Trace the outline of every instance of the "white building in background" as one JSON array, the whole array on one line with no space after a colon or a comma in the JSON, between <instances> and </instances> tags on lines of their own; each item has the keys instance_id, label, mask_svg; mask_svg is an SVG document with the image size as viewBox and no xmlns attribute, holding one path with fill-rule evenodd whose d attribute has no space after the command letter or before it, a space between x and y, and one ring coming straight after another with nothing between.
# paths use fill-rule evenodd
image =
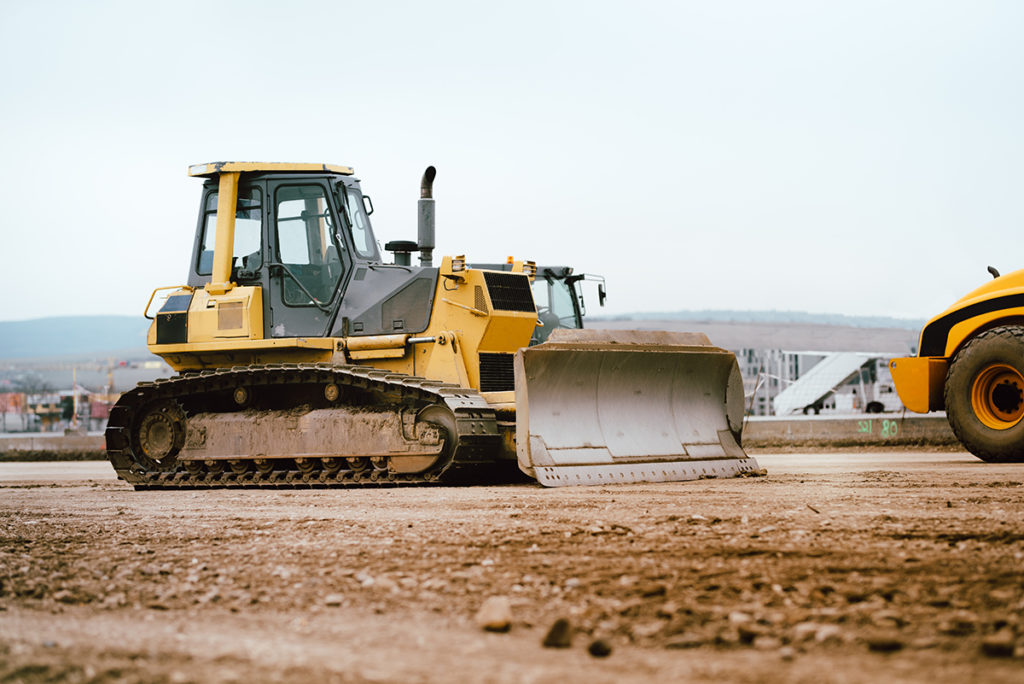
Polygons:
<instances>
[{"instance_id":1,"label":"white building in background","mask_svg":"<svg viewBox=\"0 0 1024 684\"><path fill-rule=\"evenodd\" d=\"M791 351L747 348L736 352L743 378L747 413L755 416L807 414L845 414L890 412L901 411L903 407L896 393L888 367L890 355L866 352L837 352Z\"/></svg>"}]
</instances>

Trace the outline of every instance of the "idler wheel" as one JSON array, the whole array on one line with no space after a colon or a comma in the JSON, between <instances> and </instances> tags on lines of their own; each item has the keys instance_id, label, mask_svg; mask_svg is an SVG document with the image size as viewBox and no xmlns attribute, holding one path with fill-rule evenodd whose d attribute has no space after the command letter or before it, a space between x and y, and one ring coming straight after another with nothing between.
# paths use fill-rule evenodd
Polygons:
<instances>
[{"instance_id":1,"label":"idler wheel","mask_svg":"<svg viewBox=\"0 0 1024 684\"><path fill-rule=\"evenodd\" d=\"M177 455L184 445L186 416L182 408L174 401L162 401L145 407L133 433L133 450L137 461L149 470L168 472L174 470L177 463Z\"/></svg>"}]
</instances>

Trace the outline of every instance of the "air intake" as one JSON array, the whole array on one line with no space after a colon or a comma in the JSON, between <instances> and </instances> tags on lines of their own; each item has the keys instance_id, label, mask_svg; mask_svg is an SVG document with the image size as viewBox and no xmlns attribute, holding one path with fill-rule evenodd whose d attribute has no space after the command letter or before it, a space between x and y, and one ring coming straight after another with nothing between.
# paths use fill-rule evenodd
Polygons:
<instances>
[{"instance_id":1,"label":"air intake","mask_svg":"<svg viewBox=\"0 0 1024 684\"><path fill-rule=\"evenodd\" d=\"M497 310L531 312L536 311L528 277L524 274L513 273L485 271L484 275L493 308Z\"/></svg>"}]
</instances>

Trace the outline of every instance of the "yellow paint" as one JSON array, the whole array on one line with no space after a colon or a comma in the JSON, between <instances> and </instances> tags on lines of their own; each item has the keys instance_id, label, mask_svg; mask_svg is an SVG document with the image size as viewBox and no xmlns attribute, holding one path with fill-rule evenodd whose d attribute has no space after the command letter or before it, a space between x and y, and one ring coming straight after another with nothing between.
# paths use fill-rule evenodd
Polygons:
<instances>
[{"instance_id":1,"label":"yellow paint","mask_svg":"<svg viewBox=\"0 0 1024 684\"><path fill-rule=\"evenodd\" d=\"M514 411L515 407L515 391L503 391L501 392L482 392L481 394L490 405L497 410L510 410Z\"/></svg>"},{"instance_id":2,"label":"yellow paint","mask_svg":"<svg viewBox=\"0 0 1024 684\"><path fill-rule=\"evenodd\" d=\"M199 353L205 353L213 351L241 351L245 352L271 350L276 351L299 348L323 350L333 353L334 338L312 338L300 337L298 338L284 338L241 340L218 340L202 342L191 342L178 344L150 345L152 351L157 354L170 353L178 354L194 352Z\"/></svg>"},{"instance_id":3,"label":"yellow paint","mask_svg":"<svg viewBox=\"0 0 1024 684\"><path fill-rule=\"evenodd\" d=\"M513 257L508 257L507 263L512 264L511 272L518 273L524 273L529 277L531 282L534 280L537 270L536 262L528 260L514 260Z\"/></svg>"},{"instance_id":4,"label":"yellow paint","mask_svg":"<svg viewBox=\"0 0 1024 684\"><path fill-rule=\"evenodd\" d=\"M479 353L512 353L528 345L536 322L536 311L525 312L494 310L482 271L475 269L454 270L451 256L442 261L429 326L416 338L433 338L432 342L409 343L407 334L338 338L307 338L263 339L262 294L260 287L236 286L220 294L205 290L195 291L189 311L187 344L155 345L155 326L151 328L149 342L151 352L162 356L176 371L267 363L321 362L326 363L355 363L478 389L480 385ZM486 393L488 401L501 406L514 406L513 392Z\"/></svg>"},{"instance_id":5,"label":"yellow paint","mask_svg":"<svg viewBox=\"0 0 1024 684\"><path fill-rule=\"evenodd\" d=\"M929 320L922 332L933 322L966 307L1009 295L1024 294L1024 270L1018 270L988 281L965 295L944 311ZM950 359L962 345L979 331L993 326L994 322L1016 317L1024 319L1024 306L993 311L960 322L953 326L947 339L944 355Z\"/></svg>"},{"instance_id":6,"label":"yellow paint","mask_svg":"<svg viewBox=\"0 0 1024 684\"><path fill-rule=\"evenodd\" d=\"M339 347L350 350L364 350L387 349L404 348L409 336L406 334L398 334L394 335L381 335L343 338Z\"/></svg>"},{"instance_id":7,"label":"yellow paint","mask_svg":"<svg viewBox=\"0 0 1024 684\"><path fill-rule=\"evenodd\" d=\"M1000 296L1024 292L1024 270L1018 270L988 281L965 295L951 306L945 313L959 309L971 304L990 299L994 296Z\"/></svg>"},{"instance_id":8,"label":"yellow paint","mask_svg":"<svg viewBox=\"0 0 1024 684\"><path fill-rule=\"evenodd\" d=\"M218 203L212 279L201 291L182 287L176 292L193 294L188 312L187 343L157 345L155 324L149 329L148 342L151 351L165 359L177 371L256 364L313 362L334 363L352 362L480 389L479 353L512 353L528 344L537 320L536 312L495 311L481 270L467 269L465 256L443 257L428 328L415 336L434 340L409 344L408 334L339 338L307 338L263 339L262 289L257 286L240 287L230 281L233 258L235 218L239 182L241 173L290 172L353 174L351 167L271 162L215 162L189 167L190 176L218 177ZM512 392L487 393L488 400L497 406L515 408ZM513 272L532 278L536 271L535 262L511 260Z\"/></svg>"},{"instance_id":9,"label":"yellow paint","mask_svg":"<svg viewBox=\"0 0 1024 684\"><path fill-rule=\"evenodd\" d=\"M331 363L335 340L331 338L234 339L219 339L208 341L159 345L155 344L155 324L149 330L148 346L151 352L161 357L176 371L272 363Z\"/></svg>"},{"instance_id":10,"label":"yellow paint","mask_svg":"<svg viewBox=\"0 0 1024 684\"><path fill-rule=\"evenodd\" d=\"M227 172L324 172L346 175L351 175L355 172L351 167L316 163L249 162L210 162L212 163L197 164L189 167L189 175L193 177L208 177Z\"/></svg>"},{"instance_id":11,"label":"yellow paint","mask_svg":"<svg viewBox=\"0 0 1024 684\"><path fill-rule=\"evenodd\" d=\"M221 173L219 177L218 203L213 264L211 282L205 286L206 291L212 294L222 294L234 287L230 280L233 257L234 234L239 173Z\"/></svg>"},{"instance_id":12,"label":"yellow paint","mask_svg":"<svg viewBox=\"0 0 1024 684\"><path fill-rule=\"evenodd\" d=\"M981 331L992 327L1011 318L1017 318L1019 322L1024 321L1024 307L1011 308L998 310L970 318L955 325L950 330L945 349L946 358L951 358L964 343Z\"/></svg>"},{"instance_id":13,"label":"yellow paint","mask_svg":"<svg viewBox=\"0 0 1024 684\"><path fill-rule=\"evenodd\" d=\"M362 363L368 360L379 359L400 359L405 357L407 353L404 348L396 348L388 349L384 349L353 351L349 351L348 356L351 360L358 363Z\"/></svg>"},{"instance_id":14,"label":"yellow paint","mask_svg":"<svg viewBox=\"0 0 1024 684\"><path fill-rule=\"evenodd\" d=\"M527 312L495 310L486 286L483 270L471 269L452 272L452 257L443 257L435 301L441 301L443 305L435 307L428 329L421 335L432 336L447 330L455 335L455 347L444 354L447 363L456 363L461 378L463 374L469 386L479 390L479 353L514 353L517 349L528 346L537 319L535 311ZM485 298L486 312L476 307L476 290L479 286ZM439 345L422 345L436 350Z\"/></svg>"},{"instance_id":15,"label":"yellow paint","mask_svg":"<svg viewBox=\"0 0 1024 684\"><path fill-rule=\"evenodd\" d=\"M240 338L250 340L260 340L263 336L263 319L262 290L259 286L232 287L226 294L215 295L205 290L199 290L194 294L188 316L188 343L210 342L218 340ZM235 319L240 319L239 325L231 325Z\"/></svg>"},{"instance_id":16,"label":"yellow paint","mask_svg":"<svg viewBox=\"0 0 1024 684\"><path fill-rule=\"evenodd\" d=\"M949 362L944 358L930 357L906 357L890 359L889 367L900 399L907 408L918 413L925 413L943 408L943 390Z\"/></svg>"},{"instance_id":17,"label":"yellow paint","mask_svg":"<svg viewBox=\"0 0 1024 684\"><path fill-rule=\"evenodd\" d=\"M964 344L982 331L1006 323L1024 323L1024 306L1000 309L968 318L950 327L942 357L916 357L892 359L889 364L897 391L904 405L912 411L923 413L944 408L943 396L945 381L950 361ZM923 333L934 322L967 307L1009 295L1024 294L1024 270L1018 270L987 282L963 296L947 309L928 321L919 338L919 349L923 347Z\"/></svg>"},{"instance_id":18,"label":"yellow paint","mask_svg":"<svg viewBox=\"0 0 1024 684\"><path fill-rule=\"evenodd\" d=\"M442 302L449 305L464 309L474 316L486 317L489 314L486 312L468 305L457 302L445 297L441 299Z\"/></svg>"},{"instance_id":19,"label":"yellow paint","mask_svg":"<svg viewBox=\"0 0 1024 684\"><path fill-rule=\"evenodd\" d=\"M1007 430L1018 424L1024 416L1024 403L1008 406L1001 406L998 397L999 387L1010 388L1020 396L1024 391L1024 376L1015 368L1006 364L993 364L984 369L973 381L970 392L973 413L986 427L996 430Z\"/></svg>"},{"instance_id":20,"label":"yellow paint","mask_svg":"<svg viewBox=\"0 0 1024 684\"><path fill-rule=\"evenodd\" d=\"M443 257L435 298L435 305L428 328L415 337L435 338L434 342L409 345L403 338L401 350L396 345L403 336L378 336L374 338L351 337L341 343L349 360L387 370L420 376L476 389L480 387L479 353L514 353L517 349L528 346L536 321L536 311L523 312L495 310L486 287L483 270L452 270L452 257ZM487 393L487 401L503 405L515 402L511 392ZM477 287L483 292L487 311L476 308ZM366 349L371 345L380 350L372 355Z\"/></svg>"},{"instance_id":21,"label":"yellow paint","mask_svg":"<svg viewBox=\"0 0 1024 684\"><path fill-rule=\"evenodd\" d=\"M426 364L417 368L417 373L425 377L455 384L465 387L472 387L470 378L457 334L453 332L446 332L439 335L439 341L428 350Z\"/></svg>"},{"instance_id":22,"label":"yellow paint","mask_svg":"<svg viewBox=\"0 0 1024 684\"><path fill-rule=\"evenodd\" d=\"M332 363L332 354L330 350L298 345L288 347L244 348L227 347L223 344L211 345L207 351L192 349L186 352L177 353L167 350L156 352L176 371L209 369L266 364L286 363L290 364L301 363ZM162 345L166 347L185 345Z\"/></svg>"}]
</instances>

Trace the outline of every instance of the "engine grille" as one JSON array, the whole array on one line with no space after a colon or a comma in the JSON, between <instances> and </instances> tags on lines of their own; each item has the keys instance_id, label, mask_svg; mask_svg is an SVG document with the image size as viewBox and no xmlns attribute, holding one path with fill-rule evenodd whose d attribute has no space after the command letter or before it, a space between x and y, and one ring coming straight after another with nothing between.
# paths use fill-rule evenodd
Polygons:
<instances>
[{"instance_id":1,"label":"engine grille","mask_svg":"<svg viewBox=\"0 0 1024 684\"><path fill-rule=\"evenodd\" d=\"M525 274L484 271L484 276L493 307L498 310L532 312L536 311L528 278Z\"/></svg>"},{"instance_id":2,"label":"engine grille","mask_svg":"<svg viewBox=\"0 0 1024 684\"><path fill-rule=\"evenodd\" d=\"M497 353L479 353L480 371L480 392L510 391L514 389L513 355Z\"/></svg>"}]
</instances>

